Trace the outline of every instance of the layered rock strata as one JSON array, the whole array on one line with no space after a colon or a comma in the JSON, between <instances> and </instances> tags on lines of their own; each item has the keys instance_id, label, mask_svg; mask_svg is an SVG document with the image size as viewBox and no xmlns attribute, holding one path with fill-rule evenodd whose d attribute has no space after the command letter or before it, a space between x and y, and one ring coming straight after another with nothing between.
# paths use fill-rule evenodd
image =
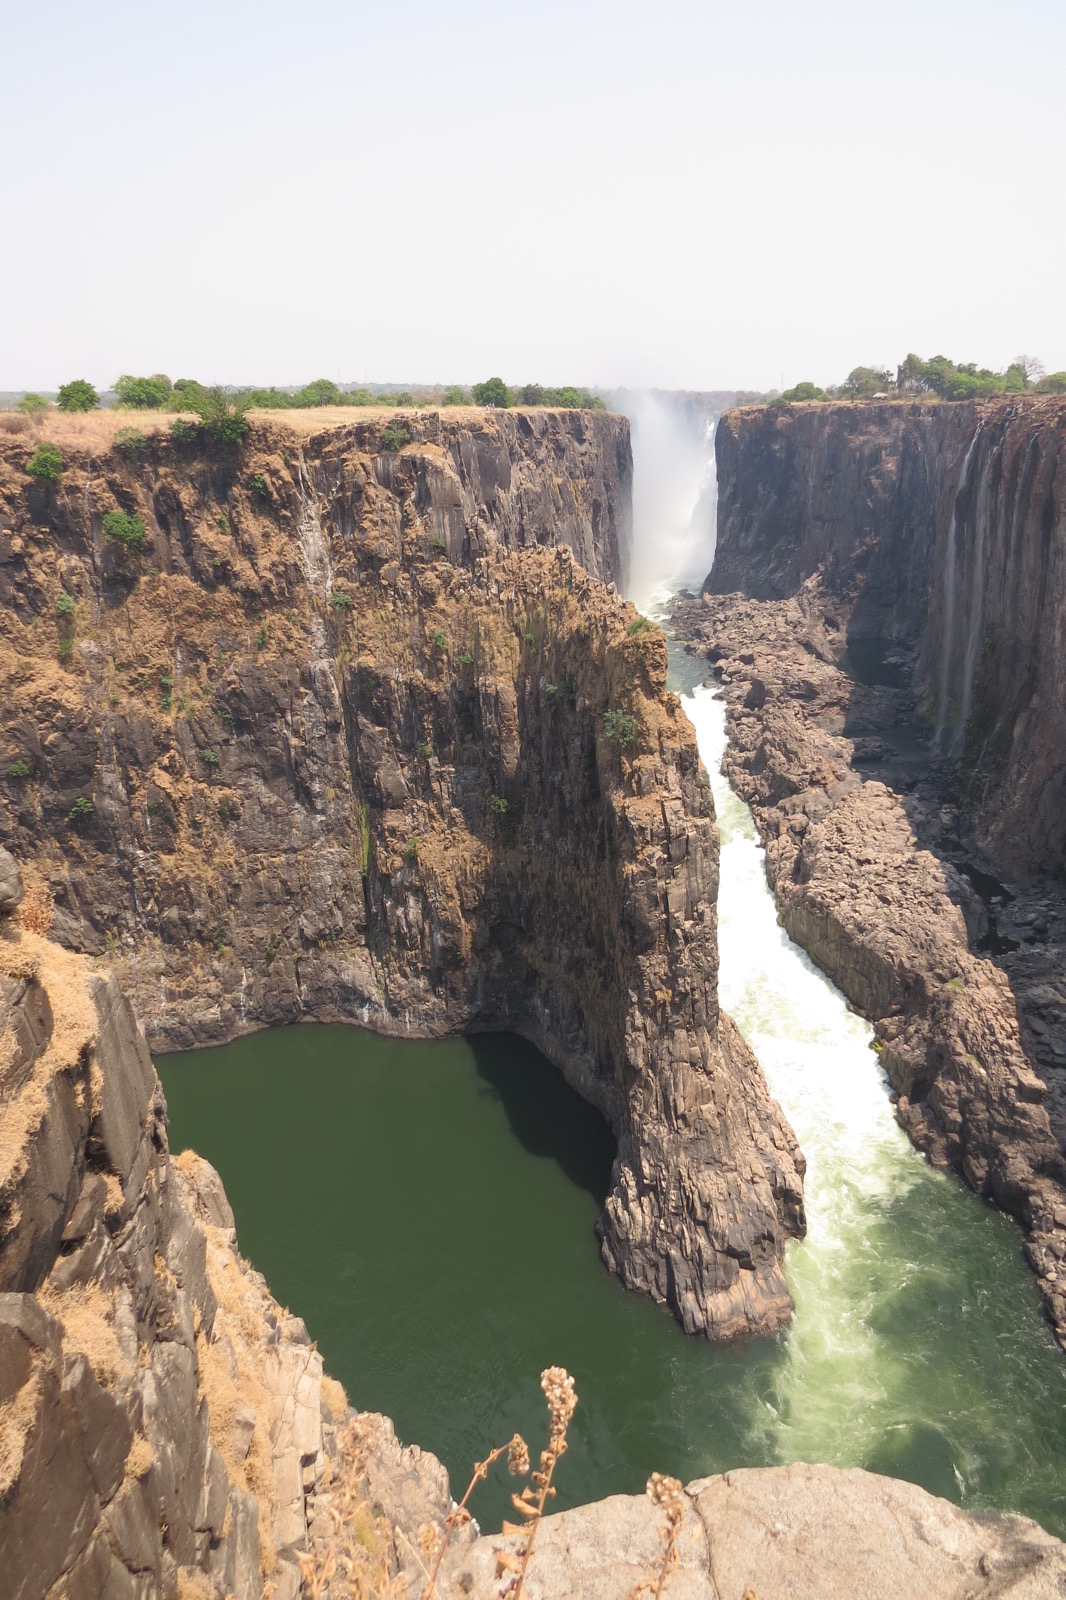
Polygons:
<instances>
[{"instance_id":1,"label":"layered rock strata","mask_svg":"<svg viewBox=\"0 0 1066 1600\"><path fill-rule=\"evenodd\" d=\"M1066 1344L1066 1164L1048 1119L1045 1085L1026 1057L1009 980L992 962L972 953L967 918L979 926L982 909L968 882L950 863L921 848L908 814L905 794L863 774L868 731L898 718L893 691L861 688L837 668L823 619L806 595L776 603L710 595L678 607L679 629L718 667L726 697L730 738L724 767L735 788L752 807L766 851L766 869L786 928L874 1025L882 1062L897 1093L899 1120L933 1161L958 1167L972 1187L1017 1216L1028 1233L1027 1251L1060 1343Z\"/></svg>"},{"instance_id":2,"label":"layered rock strata","mask_svg":"<svg viewBox=\"0 0 1066 1600\"><path fill-rule=\"evenodd\" d=\"M717 833L693 732L666 683L665 639L559 546L556 500L585 506L590 539L624 523L617 478L599 481L604 458L625 462L625 422L605 416L530 417L419 425L427 436L390 451L369 423L299 442L282 427L225 456L190 457L165 438L148 441L129 467L119 453L72 464L43 501L10 459L4 501L10 553L2 669L13 690L0 714L3 747L29 770L6 785L5 827L46 879L64 940L111 956L155 1045L199 1044L267 1023L327 1017L420 1036L508 1028L532 1038L609 1120L619 1153L600 1228L604 1257L627 1284L671 1305L687 1329L720 1338L777 1326L791 1310L780 1264L785 1238L802 1230L801 1158L752 1056L716 1004ZM530 461L511 461L511 482L548 482L542 503L528 490L526 521L489 516L489 438L521 439L528 427ZM103 519L119 504L145 528L144 553L106 540ZM466 461L479 461L481 509L462 510ZM552 459L568 483L552 490Z\"/></svg>"}]
</instances>

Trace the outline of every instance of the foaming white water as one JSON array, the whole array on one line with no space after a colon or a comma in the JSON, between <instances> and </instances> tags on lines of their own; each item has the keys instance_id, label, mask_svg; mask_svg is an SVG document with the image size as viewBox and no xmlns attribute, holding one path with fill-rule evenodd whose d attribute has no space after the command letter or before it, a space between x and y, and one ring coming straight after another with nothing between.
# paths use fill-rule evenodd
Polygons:
<instances>
[{"instance_id":1,"label":"foaming white water","mask_svg":"<svg viewBox=\"0 0 1066 1600\"><path fill-rule=\"evenodd\" d=\"M879 1330L877 1313L886 1291L885 1277L906 1278L907 1259L887 1261L870 1225L918 1183L941 1182L914 1150L893 1116L885 1079L872 1052L873 1029L848 1009L842 995L779 926L751 813L720 773L726 739L724 706L712 688L705 686L685 701L713 787L721 836L719 911L720 999L753 1048L808 1160L805 1188L808 1239L790 1247L786 1269L797 1307L772 1403L767 1404L760 1424L778 1458L853 1461L881 1440L903 1370L893 1361L893 1342Z\"/></svg>"},{"instance_id":2,"label":"foaming white water","mask_svg":"<svg viewBox=\"0 0 1066 1600\"><path fill-rule=\"evenodd\" d=\"M717 493L714 453L715 414L685 411L683 403L646 392L631 402L627 411L631 423L634 471L633 490L633 533L628 594L641 610L649 614L665 606L680 588L699 587L710 571L715 545Z\"/></svg>"}]
</instances>

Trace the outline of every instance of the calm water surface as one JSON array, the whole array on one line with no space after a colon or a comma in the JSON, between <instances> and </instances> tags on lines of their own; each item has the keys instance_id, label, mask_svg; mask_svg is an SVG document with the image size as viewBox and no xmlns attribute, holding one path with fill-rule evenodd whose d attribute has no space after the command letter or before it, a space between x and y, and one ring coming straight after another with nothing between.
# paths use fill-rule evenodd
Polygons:
<instances>
[{"instance_id":1,"label":"calm water surface","mask_svg":"<svg viewBox=\"0 0 1066 1600\"><path fill-rule=\"evenodd\" d=\"M787 1266L798 1314L784 1336L722 1348L686 1338L663 1310L625 1293L600 1265L593 1227L608 1185L614 1146L604 1125L530 1045L506 1035L421 1044L383 1039L354 1028L309 1025L251 1036L225 1047L161 1059L174 1149L193 1146L220 1168L236 1217L241 1245L280 1299L301 1314L354 1403L392 1415L400 1436L438 1452L461 1488L475 1458L519 1428L538 1449L545 1429L537 1374L554 1362L574 1372L580 1398L572 1450L559 1470L559 1505L641 1488L652 1468L682 1476L799 1459L869 1467L908 1478L969 1507L1022 1510L1066 1536L1066 1365L1052 1343L1012 1224L919 1158L895 1124L866 1026L778 927L750 814L716 774L725 728L720 704L704 689L688 702L715 785L722 841L721 997L753 1045L808 1157L809 1239L790 1247ZM474 1509L486 1527L499 1523L509 1490L502 1476L482 1488ZM677 687L691 690L701 672L675 660Z\"/></svg>"}]
</instances>

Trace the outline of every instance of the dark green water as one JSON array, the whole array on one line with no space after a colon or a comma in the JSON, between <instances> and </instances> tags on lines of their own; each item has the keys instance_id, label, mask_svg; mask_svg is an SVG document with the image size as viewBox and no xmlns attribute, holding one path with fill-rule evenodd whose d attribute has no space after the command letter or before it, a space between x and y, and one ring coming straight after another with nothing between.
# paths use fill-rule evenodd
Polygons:
<instances>
[{"instance_id":1,"label":"dark green water","mask_svg":"<svg viewBox=\"0 0 1066 1600\"><path fill-rule=\"evenodd\" d=\"M299 1312L356 1405L390 1413L401 1437L436 1451L463 1487L472 1461L517 1428L538 1448L544 1431L538 1372L556 1362L574 1372L580 1397L571 1452L559 1472L559 1505L640 1488L652 1468L689 1478L700 1473L803 1457L891 1470L970 1504L1010 1505L1065 1533L1061 1368L1039 1331L1034 1382L1015 1370L1002 1406L984 1406L970 1393L1010 1351L1012 1312L1004 1306L974 1342L981 1319L958 1309L973 1288L974 1262L937 1264L932 1276L917 1263L908 1287L897 1282L892 1249L880 1284L865 1285L878 1338L891 1349L891 1403L894 1426L855 1429L858 1414L869 1408L871 1349L842 1353L843 1368L823 1346L835 1336L814 1309L805 1335L718 1348L685 1337L665 1312L624 1292L599 1261L593 1226L608 1184L613 1147L605 1126L531 1046L509 1035L427 1043L387 1040L352 1027L308 1026L252 1035L225 1047L160 1059L175 1150L191 1145L220 1168L235 1212L242 1250L264 1272L277 1298ZM507 1506L504 1476L482 1487L475 1509L485 1526L496 1525ZM920 1195L892 1193L880 1228L927 1227L926 1217L900 1218L900 1205L921 1206ZM1009 1226L953 1187L952 1199L995 1229ZM1021 1353L1033 1349L1035 1307L1029 1303ZM954 1352L943 1380L937 1370L937 1340ZM879 1250L876 1235L857 1270L866 1277ZM1005 1434L1026 1430L1020 1453Z\"/></svg>"}]
</instances>

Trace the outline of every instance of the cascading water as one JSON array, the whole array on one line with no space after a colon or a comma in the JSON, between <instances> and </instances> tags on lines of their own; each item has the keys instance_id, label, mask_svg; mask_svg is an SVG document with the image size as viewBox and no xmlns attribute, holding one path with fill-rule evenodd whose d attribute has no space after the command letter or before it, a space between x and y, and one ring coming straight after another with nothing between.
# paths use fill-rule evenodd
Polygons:
<instances>
[{"instance_id":1,"label":"cascading water","mask_svg":"<svg viewBox=\"0 0 1066 1600\"><path fill-rule=\"evenodd\" d=\"M711 568L715 548L717 489L714 455L714 435L718 419L714 412L676 406L662 396L644 392L628 406L635 463L641 463L633 483L633 524L636 531L655 529L653 538L635 536L629 579L629 595L641 609L650 613L662 608L680 588L698 588Z\"/></svg>"},{"instance_id":2,"label":"cascading water","mask_svg":"<svg viewBox=\"0 0 1066 1600\"><path fill-rule=\"evenodd\" d=\"M982 427L979 422L964 457L953 502L945 555L944 594L944 626L942 639L937 718L933 748L940 754L954 754L964 735L966 716L959 717L948 741L948 728L952 705L951 684L953 666L956 653L956 623L959 571L959 504L968 486L971 464Z\"/></svg>"}]
</instances>

